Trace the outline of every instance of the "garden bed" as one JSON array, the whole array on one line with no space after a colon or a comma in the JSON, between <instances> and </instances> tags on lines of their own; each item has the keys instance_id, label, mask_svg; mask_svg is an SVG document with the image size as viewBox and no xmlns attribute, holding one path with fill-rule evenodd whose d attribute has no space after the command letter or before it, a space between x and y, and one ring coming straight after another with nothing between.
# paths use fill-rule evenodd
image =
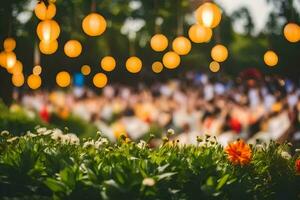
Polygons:
<instances>
[{"instance_id":1,"label":"garden bed","mask_svg":"<svg viewBox=\"0 0 300 200\"><path fill-rule=\"evenodd\" d=\"M239 199L300 199L300 163L299 158L300 154L297 150L291 152L290 145L286 144L279 145L274 142L252 146L246 144L242 141L237 141L224 148L216 142L214 138L206 137L197 139L199 144L195 146L184 146L175 141L169 141L167 136L163 139L164 143L160 148L150 148L145 140L137 143L131 141L124 136L119 139L117 143L113 144L99 134L97 139L85 139L81 141L75 135L64 133L57 129L51 130L43 128L23 136L17 137L11 135L6 131L2 132L0 138L0 196L5 199L119 199Z\"/></svg>"}]
</instances>

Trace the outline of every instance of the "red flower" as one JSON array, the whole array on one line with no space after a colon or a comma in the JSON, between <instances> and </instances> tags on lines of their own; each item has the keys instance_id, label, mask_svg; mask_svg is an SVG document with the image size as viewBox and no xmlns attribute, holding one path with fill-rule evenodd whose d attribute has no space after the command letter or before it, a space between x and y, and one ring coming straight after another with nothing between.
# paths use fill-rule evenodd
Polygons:
<instances>
[{"instance_id":1,"label":"red flower","mask_svg":"<svg viewBox=\"0 0 300 200\"><path fill-rule=\"evenodd\" d=\"M297 173L300 174L300 159L297 159L295 162L295 168Z\"/></svg>"},{"instance_id":2,"label":"red flower","mask_svg":"<svg viewBox=\"0 0 300 200\"><path fill-rule=\"evenodd\" d=\"M228 158L234 165L244 165L248 164L251 160L252 152L250 146L247 144L242 140L238 140L234 142L229 144L225 149L226 154L227 152Z\"/></svg>"}]
</instances>

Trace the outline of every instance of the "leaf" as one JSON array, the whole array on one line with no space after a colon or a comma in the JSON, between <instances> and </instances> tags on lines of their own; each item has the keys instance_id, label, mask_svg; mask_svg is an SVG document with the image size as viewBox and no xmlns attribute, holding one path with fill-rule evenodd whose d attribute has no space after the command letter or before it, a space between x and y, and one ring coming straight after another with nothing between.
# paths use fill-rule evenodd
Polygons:
<instances>
[{"instance_id":1,"label":"leaf","mask_svg":"<svg viewBox=\"0 0 300 200\"><path fill-rule=\"evenodd\" d=\"M119 172L115 172L116 180L117 178L118 183L123 184L125 183L125 180L123 176L125 175Z\"/></svg>"},{"instance_id":2,"label":"leaf","mask_svg":"<svg viewBox=\"0 0 300 200\"><path fill-rule=\"evenodd\" d=\"M158 168L158 172L160 172L160 173L164 171L169 165L170 164L166 164L162 166L159 166Z\"/></svg>"},{"instance_id":3,"label":"leaf","mask_svg":"<svg viewBox=\"0 0 300 200\"><path fill-rule=\"evenodd\" d=\"M207 179L206 184L208 186L213 186L214 185L214 181L212 176L211 176Z\"/></svg>"},{"instance_id":4,"label":"leaf","mask_svg":"<svg viewBox=\"0 0 300 200\"><path fill-rule=\"evenodd\" d=\"M234 178L230 180L227 182L228 185L234 183L237 179L238 178Z\"/></svg>"},{"instance_id":5,"label":"leaf","mask_svg":"<svg viewBox=\"0 0 300 200\"><path fill-rule=\"evenodd\" d=\"M220 180L219 178L218 184L216 189L219 190L222 188L227 181L229 177L229 174L224 175Z\"/></svg>"},{"instance_id":6,"label":"leaf","mask_svg":"<svg viewBox=\"0 0 300 200\"><path fill-rule=\"evenodd\" d=\"M47 178L44 182L48 188L54 192L66 192L66 188L64 184L63 183L51 178Z\"/></svg>"},{"instance_id":7,"label":"leaf","mask_svg":"<svg viewBox=\"0 0 300 200\"><path fill-rule=\"evenodd\" d=\"M114 187L120 189L120 186L112 179L108 180L103 182L106 184L106 185Z\"/></svg>"},{"instance_id":8,"label":"leaf","mask_svg":"<svg viewBox=\"0 0 300 200\"><path fill-rule=\"evenodd\" d=\"M162 180L163 179L168 178L178 173L176 172L167 172L169 173L165 173L158 175L157 176L158 180Z\"/></svg>"},{"instance_id":9,"label":"leaf","mask_svg":"<svg viewBox=\"0 0 300 200\"><path fill-rule=\"evenodd\" d=\"M75 175L71 168L69 167L66 168L61 171L60 171L59 175L60 175L62 181L70 187L68 188L74 188L76 180Z\"/></svg>"}]
</instances>

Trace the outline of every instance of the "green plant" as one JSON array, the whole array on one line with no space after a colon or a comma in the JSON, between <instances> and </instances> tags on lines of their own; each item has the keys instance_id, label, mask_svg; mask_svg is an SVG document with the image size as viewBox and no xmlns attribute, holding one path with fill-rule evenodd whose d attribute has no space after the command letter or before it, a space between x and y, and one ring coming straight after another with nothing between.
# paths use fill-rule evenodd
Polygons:
<instances>
[{"instance_id":1,"label":"green plant","mask_svg":"<svg viewBox=\"0 0 300 200\"><path fill-rule=\"evenodd\" d=\"M280 145L274 142L251 147L252 156L249 164L241 166L232 164L221 146L212 138L198 139L199 144L195 146L186 146L180 145L175 141L163 140L166 142L160 147L155 149L149 148L147 143L142 140L138 143L132 142L123 137L114 144L110 143L100 136L95 140L87 138L80 142L76 136L71 134L64 134L59 130L48 130L42 127L35 132L19 137L14 137L6 132L1 132L0 143L0 196L10 198L28 197L30 199L122 199L295 199L299 198L300 177L295 168L295 161L300 158L299 152L295 153L293 157L288 153L290 148L287 143Z\"/></svg>"},{"instance_id":2,"label":"green plant","mask_svg":"<svg viewBox=\"0 0 300 200\"><path fill-rule=\"evenodd\" d=\"M0 130L6 130L15 135L21 135L26 133L26 131L32 131L38 126L48 126L37 117L36 116L30 117L26 114L24 110L20 108L16 108L16 109L12 111L10 110L0 101Z\"/></svg>"},{"instance_id":3,"label":"green plant","mask_svg":"<svg viewBox=\"0 0 300 200\"><path fill-rule=\"evenodd\" d=\"M51 116L49 123L43 122L36 113L32 112L30 114L25 110L17 105L13 106L11 110L7 107L0 101L0 131L5 130L16 136L23 135L28 131L34 131L36 127L41 127L55 128L53 127L59 128L63 130L67 127L69 132L78 133L80 137L95 137L95 133L97 132L97 127L94 125L78 117L72 115L65 119L60 118L57 114L53 113Z\"/></svg>"}]
</instances>

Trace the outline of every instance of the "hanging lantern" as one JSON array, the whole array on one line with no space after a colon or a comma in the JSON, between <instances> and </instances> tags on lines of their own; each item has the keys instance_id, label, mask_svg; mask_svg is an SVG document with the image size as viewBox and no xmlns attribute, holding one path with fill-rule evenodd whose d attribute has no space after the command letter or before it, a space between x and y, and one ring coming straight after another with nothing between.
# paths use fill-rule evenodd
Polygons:
<instances>
[{"instance_id":1,"label":"hanging lantern","mask_svg":"<svg viewBox=\"0 0 300 200\"><path fill-rule=\"evenodd\" d=\"M1 53L0 51L0 66L4 67L5 69L6 65L6 52L2 51Z\"/></svg>"},{"instance_id":2,"label":"hanging lantern","mask_svg":"<svg viewBox=\"0 0 300 200\"><path fill-rule=\"evenodd\" d=\"M44 2L40 1L42 2L39 2L36 6L34 10L36 17L41 20L47 20L51 19L55 16L56 12L56 6L52 3L50 1L48 6L46 6Z\"/></svg>"},{"instance_id":3,"label":"hanging lantern","mask_svg":"<svg viewBox=\"0 0 300 200\"><path fill-rule=\"evenodd\" d=\"M63 71L59 72L56 76L56 81L57 85L59 85L61 87L66 87L70 85L71 79L70 75L69 73L65 71Z\"/></svg>"},{"instance_id":4,"label":"hanging lantern","mask_svg":"<svg viewBox=\"0 0 300 200\"><path fill-rule=\"evenodd\" d=\"M84 18L82 22L82 27L85 33L90 36L98 36L102 34L106 29L106 25L107 26L105 18L101 15L97 13L91 13Z\"/></svg>"},{"instance_id":5,"label":"hanging lantern","mask_svg":"<svg viewBox=\"0 0 300 200\"><path fill-rule=\"evenodd\" d=\"M126 68L129 72L134 73L139 73L137 72L141 71L142 67L142 61L137 57L133 56L133 57L128 58L126 62Z\"/></svg>"},{"instance_id":6,"label":"hanging lantern","mask_svg":"<svg viewBox=\"0 0 300 200\"><path fill-rule=\"evenodd\" d=\"M152 65L152 71L156 73L160 73L163 69L163 64L161 62L157 61L158 62L154 62Z\"/></svg>"},{"instance_id":7,"label":"hanging lantern","mask_svg":"<svg viewBox=\"0 0 300 200\"><path fill-rule=\"evenodd\" d=\"M16 56L14 52L6 52L6 62L5 64L6 68L11 68L15 65L16 61L17 61Z\"/></svg>"},{"instance_id":8,"label":"hanging lantern","mask_svg":"<svg viewBox=\"0 0 300 200\"><path fill-rule=\"evenodd\" d=\"M209 66L209 69L213 72L215 73L219 71L220 69L220 64L218 62L214 61L212 61Z\"/></svg>"},{"instance_id":9,"label":"hanging lantern","mask_svg":"<svg viewBox=\"0 0 300 200\"><path fill-rule=\"evenodd\" d=\"M83 65L81 68L81 73L86 76L90 74L91 70L90 66L88 65Z\"/></svg>"},{"instance_id":10,"label":"hanging lantern","mask_svg":"<svg viewBox=\"0 0 300 200\"><path fill-rule=\"evenodd\" d=\"M6 38L4 41L3 47L4 45L4 49L6 52L10 52L14 50L16 46L16 41L12 38Z\"/></svg>"},{"instance_id":11,"label":"hanging lantern","mask_svg":"<svg viewBox=\"0 0 300 200\"><path fill-rule=\"evenodd\" d=\"M279 61L277 54L273 51L267 51L264 55L264 60L265 64L271 67L272 67L278 64L278 59Z\"/></svg>"},{"instance_id":12,"label":"hanging lantern","mask_svg":"<svg viewBox=\"0 0 300 200\"><path fill-rule=\"evenodd\" d=\"M173 41L172 46L173 50L179 55L186 55L190 52L191 48L191 42L186 38L182 36L178 37Z\"/></svg>"},{"instance_id":13,"label":"hanging lantern","mask_svg":"<svg viewBox=\"0 0 300 200\"><path fill-rule=\"evenodd\" d=\"M81 54L82 50L82 46L80 42L76 40L70 40L65 44L64 49L64 51L67 56L73 58L77 57Z\"/></svg>"},{"instance_id":14,"label":"hanging lantern","mask_svg":"<svg viewBox=\"0 0 300 200\"><path fill-rule=\"evenodd\" d=\"M298 24L292 23L287 23L289 24L285 25L284 30L284 35L286 39L290 42L294 43L300 41L300 26L296 25Z\"/></svg>"},{"instance_id":15,"label":"hanging lantern","mask_svg":"<svg viewBox=\"0 0 300 200\"><path fill-rule=\"evenodd\" d=\"M45 20L40 22L37 27L37 34L40 40L45 41L47 42L56 40L59 36L60 32L60 28L58 24L55 20Z\"/></svg>"},{"instance_id":16,"label":"hanging lantern","mask_svg":"<svg viewBox=\"0 0 300 200\"><path fill-rule=\"evenodd\" d=\"M157 34L155 35L151 38L150 43L151 48L155 51L160 52L164 51L168 46L168 40L166 36L162 34Z\"/></svg>"},{"instance_id":17,"label":"hanging lantern","mask_svg":"<svg viewBox=\"0 0 300 200\"><path fill-rule=\"evenodd\" d=\"M21 87L24 83L24 76L21 72L20 74L13 74L12 79L12 84L16 87Z\"/></svg>"},{"instance_id":18,"label":"hanging lantern","mask_svg":"<svg viewBox=\"0 0 300 200\"><path fill-rule=\"evenodd\" d=\"M196 10L195 15L197 22L202 25L209 28L215 28L220 23L221 19L221 11L219 7L216 4L207 2L202 5Z\"/></svg>"},{"instance_id":19,"label":"hanging lantern","mask_svg":"<svg viewBox=\"0 0 300 200\"><path fill-rule=\"evenodd\" d=\"M211 51L211 56L213 59L214 60L218 62L224 62L228 57L228 51L226 47L222 45L217 45L213 47Z\"/></svg>"},{"instance_id":20,"label":"hanging lantern","mask_svg":"<svg viewBox=\"0 0 300 200\"><path fill-rule=\"evenodd\" d=\"M198 24L194 24L196 25L191 26L188 33L189 34L189 38L195 43L200 43L209 42L211 40L212 34L212 30L210 28L204 27L205 26Z\"/></svg>"},{"instance_id":21,"label":"hanging lantern","mask_svg":"<svg viewBox=\"0 0 300 200\"><path fill-rule=\"evenodd\" d=\"M30 88L34 90L39 88L41 85L41 77L33 74L31 74L27 79L27 83L29 87Z\"/></svg>"},{"instance_id":22,"label":"hanging lantern","mask_svg":"<svg viewBox=\"0 0 300 200\"><path fill-rule=\"evenodd\" d=\"M97 73L93 78L93 82L96 87L101 88L105 87L108 81L107 76L105 74L101 73Z\"/></svg>"},{"instance_id":23,"label":"hanging lantern","mask_svg":"<svg viewBox=\"0 0 300 200\"><path fill-rule=\"evenodd\" d=\"M37 66L34 66L33 70L33 74L36 75L40 75L42 71L42 67L39 65L35 65Z\"/></svg>"},{"instance_id":24,"label":"hanging lantern","mask_svg":"<svg viewBox=\"0 0 300 200\"><path fill-rule=\"evenodd\" d=\"M163 59L163 63L165 67L169 69L173 69L179 66L180 62L180 56L176 53L172 51L170 51L165 54L164 55L162 61Z\"/></svg>"},{"instance_id":25,"label":"hanging lantern","mask_svg":"<svg viewBox=\"0 0 300 200\"><path fill-rule=\"evenodd\" d=\"M102 69L109 72L114 70L116 66L116 62L114 58L110 56L105 56L101 61L101 65Z\"/></svg>"},{"instance_id":26,"label":"hanging lantern","mask_svg":"<svg viewBox=\"0 0 300 200\"><path fill-rule=\"evenodd\" d=\"M58 48L58 44L57 40L53 40L55 41L40 41L39 46L40 51L44 54L48 55L52 54L56 52Z\"/></svg>"},{"instance_id":27,"label":"hanging lantern","mask_svg":"<svg viewBox=\"0 0 300 200\"><path fill-rule=\"evenodd\" d=\"M8 73L13 74L19 74L23 72L23 64L18 60L17 60L14 66L10 68L7 68Z\"/></svg>"}]
</instances>

